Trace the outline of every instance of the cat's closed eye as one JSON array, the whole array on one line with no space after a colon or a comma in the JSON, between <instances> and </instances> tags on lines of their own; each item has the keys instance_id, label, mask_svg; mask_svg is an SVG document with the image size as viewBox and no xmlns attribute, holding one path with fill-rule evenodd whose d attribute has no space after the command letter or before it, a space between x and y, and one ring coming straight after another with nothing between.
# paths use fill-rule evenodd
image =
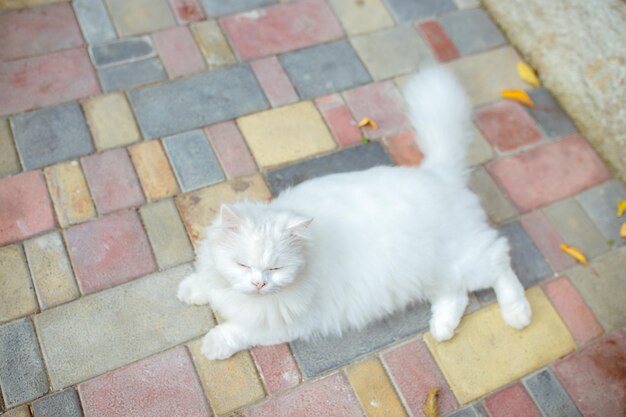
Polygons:
<instances>
[{"instance_id":1,"label":"cat's closed eye","mask_svg":"<svg viewBox=\"0 0 626 417\"><path fill-rule=\"evenodd\" d=\"M277 271L283 269L283 267L273 267L275 268L270 268L267 270L272 271Z\"/></svg>"},{"instance_id":2,"label":"cat's closed eye","mask_svg":"<svg viewBox=\"0 0 626 417\"><path fill-rule=\"evenodd\" d=\"M244 264L239 262L236 262L238 266L239 266L245 269L250 269L250 266Z\"/></svg>"}]
</instances>

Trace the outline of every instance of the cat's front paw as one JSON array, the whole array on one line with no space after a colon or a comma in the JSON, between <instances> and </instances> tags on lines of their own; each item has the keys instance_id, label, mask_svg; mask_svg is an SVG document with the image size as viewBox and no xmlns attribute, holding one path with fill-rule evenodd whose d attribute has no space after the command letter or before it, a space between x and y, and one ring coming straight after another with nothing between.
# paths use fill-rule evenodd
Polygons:
<instances>
[{"instance_id":1,"label":"cat's front paw","mask_svg":"<svg viewBox=\"0 0 626 417\"><path fill-rule=\"evenodd\" d=\"M530 306L527 300L525 298L515 303L513 303L504 307L501 306L501 312L504 320L506 324L514 328L518 329L522 329L530 324L532 314Z\"/></svg>"},{"instance_id":2,"label":"cat's front paw","mask_svg":"<svg viewBox=\"0 0 626 417\"><path fill-rule=\"evenodd\" d=\"M186 278L179 284L177 294L178 299L184 303L190 305L203 305L209 303L208 293L203 285L199 281L199 277L195 273Z\"/></svg>"},{"instance_id":3,"label":"cat's front paw","mask_svg":"<svg viewBox=\"0 0 626 417\"><path fill-rule=\"evenodd\" d=\"M430 322L430 331L432 335L436 340L440 342L445 341L451 339L454 335L455 327L445 323L439 322Z\"/></svg>"},{"instance_id":4,"label":"cat's front paw","mask_svg":"<svg viewBox=\"0 0 626 417\"><path fill-rule=\"evenodd\" d=\"M210 360L218 360L227 359L235 353L240 350L232 341L224 331L218 326L211 330L203 339L201 349L202 354Z\"/></svg>"}]
</instances>

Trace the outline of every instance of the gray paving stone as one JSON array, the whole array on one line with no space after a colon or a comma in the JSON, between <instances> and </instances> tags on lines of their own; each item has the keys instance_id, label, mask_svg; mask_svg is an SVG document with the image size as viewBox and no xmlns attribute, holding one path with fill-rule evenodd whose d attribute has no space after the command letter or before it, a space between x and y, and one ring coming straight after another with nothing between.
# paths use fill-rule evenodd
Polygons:
<instances>
[{"instance_id":1,"label":"gray paving stone","mask_svg":"<svg viewBox=\"0 0 626 417\"><path fill-rule=\"evenodd\" d=\"M235 13L241 11L260 7L276 3L276 0L230 0L226 1L222 0L202 0L203 7L209 17L223 16Z\"/></svg>"},{"instance_id":2,"label":"gray paving stone","mask_svg":"<svg viewBox=\"0 0 626 417\"><path fill-rule=\"evenodd\" d=\"M140 37L133 37L121 39L110 43L92 46L89 47L89 53L96 67L100 68L148 58L156 55L156 52L150 39L147 35Z\"/></svg>"},{"instance_id":3,"label":"gray paving stone","mask_svg":"<svg viewBox=\"0 0 626 417\"><path fill-rule=\"evenodd\" d=\"M36 337L31 322L27 319L22 319L0 326L0 385L4 405L9 408L25 401L31 400L45 394L48 390L48 383L37 345Z\"/></svg>"},{"instance_id":4,"label":"gray paving stone","mask_svg":"<svg viewBox=\"0 0 626 417\"><path fill-rule=\"evenodd\" d=\"M543 88L530 90L529 95L536 105L535 109L527 107L525 108L541 128L546 136L550 138L558 138L572 134L577 131L576 127L572 121L562 108L556 99L551 95L549 91Z\"/></svg>"},{"instance_id":5,"label":"gray paving stone","mask_svg":"<svg viewBox=\"0 0 626 417\"><path fill-rule=\"evenodd\" d=\"M504 45L507 41L497 27L483 9L478 8L462 10L442 16L440 21L448 35L462 54L467 55L472 54L490 49L500 45Z\"/></svg>"},{"instance_id":6,"label":"gray paving stone","mask_svg":"<svg viewBox=\"0 0 626 417\"><path fill-rule=\"evenodd\" d=\"M42 350L53 388L61 389L154 354L206 333L214 324L212 314L207 306L187 306L178 301L176 293L178 283L193 271L190 265L183 265L160 273L156 273L113 288L86 296L69 303L47 310L33 318L41 342Z\"/></svg>"},{"instance_id":7,"label":"gray paving stone","mask_svg":"<svg viewBox=\"0 0 626 417\"><path fill-rule=\"evenodd\" d=\"M420 332L428 327L428 321L430 317L430 306L424 303L416 305L405 311L397 313L360 331L350 331L339 337L334 336L308 342L297 340L291 344L296 358L305 376L309 378L346 364L357 358L378 350L392 343Z\"/></svg>"},{"instance_id":8,"label":"gray paving stone","mask_svg":"<svg viewBox=\"0 0 626 417\"><path fill-rule=\"evenodd\" d=\"M143 60L115 66L98 70L98 75L104 91L108 92L120 89L128 89L145 84L156 81L167 79L167 75L159 59L155 57L150 59Z\"/></svg>"},{"instance_id":9,"label":"gray paving stone","mask_svg":"<svg viewBox=\"0 0 626 417\"><path fill-rule=\"evenodd\" d=\"M626 243L626 238L622 238L619 234L620 227L626 220L626 214L619 218L616 215L618 202L626 199L626 186L620 181L615 179L590 189L576 196L576 199L607 240L612 242L614 246L619 246Z\"/></svg>"},{"instance_id":10,"label":"gray paving stone","mask_svg":"<svg viewBox=\"0 0 626 417\"><path fill-rule=\"evenodd\" d=\"M326 44L300 50L283 55L279 58L284 68L302 99L308 99L327 94L340 91L370 82L371 78L352 48L345 40L333 43Z\"/></svg>"},{"instance_id":11,"label":"gray paving stone","mask_svg":"<svg viewBox=\"0 0 626 417\"><path fill-rule=\"evenodd\" d=\"M27 404L7 411L3 414L0 414L3 417L32 417L32 415L29 410Z\"/></svg>"},{"instance_id":12,"label":"gray paving stone","mask_svg":"<svg viewBox=\"0 0 626 417\"><path fill-rule=\"evenodd\" d=\"M83 417L83 415L79 400L77 395L73 388L69 388L64 390L42 398L33 402L32 408L36 417Z\"/></svg>"},{"instance_id":13,"label":"gray paving stone","mask_svg":"<svg viewBox=\"0 0 626 417\"><path fill-rule=\"evenodd\" d=\"M582 416L571 399L555 376L552 370L547 368L527 378L522 381L544 417L556 417L560 416L567 417L582 417Z\"/></svg>"},{"instance_id":14,"label":"gray paving stone","mask_svg":"<svg viewBox=\"0 0 626 417\"><path fill-rule=\"evenodd\" d=\"M189 191L220 182L225 178L218 161L208 141L202 130L196 130L164 138L163 144L181 188L184 191Z\"/></svg>"},{"instance_id":15,"label":"gray paving stone","mask_svg":"<svg viewBox=\"0 0 626 417\"><path fill-rule=\"evenodd\" d=\"M143 88L130 93L130 99L143 134L145 138L154 138L197 128L220 121L229 120L239 116L268 108L269 105L253 73L247 63L238 66L215 70L163 84Z\"/></svg>"},{"instance_id":16,"label":"gray paving stone","mask_svg":"<svg viewBox=\"0 0 626 417\"><path fill-rule=\"evenodd\" d=\"M89 44L95 44L114 40L116 36L112 23L102 0L74 0L72 4L84 37Z\"/></svg>"},{"instance_id":17,"label":"gray paving stone","mask_svg":"<svg viewBox=\"0 0 626 417\"><path fill-rule=\"evenodd\" d=\"M449 417L488 417L488 415L480 403L475 404L458 410L447 416Z\"/></svg>"},{"instance_id":18,"label":"gray paving stone","mask_svg":"<svg viewBox=\"0 0 626 417\"><path fill-rule=\"evenodd\" d=\"M469 188L475 192L479 196L481 203L487 214L489 219L495 223L499 224L506 220L513 218L517 215L517 211L485 169L481 165L472 171L469 183Z\"/></svg>"},{"instance_id":19,"label":"gray paving stone","mask_svg":"<svg viewBox=\"0 0 626 417\"><path fill-rule=\"evenodd\" d=\"M350 148L334 153L309 160L269 172L267 175L267 180L274 195L291 186L296 185L308 179L328 174L362 170L376 166L383 165L392 165L391 160L378 142L371 142L368 144Z\"/></svg>"},{"instance_id":20,"label":"gray paving stone","mask_svg":"<svg viewBox=\"0 0 626 417\"><path fill-rule=\"evenodd\" d=\"M77 103L68 103L18 115L12 118L12 122L15 142L25 170L30 170L91 153L94 149L92 140L83 114L80 107Z\"/></svg>"},{"instance_id":21,"label":"gray paving stone","mask_svg":"<svg viewBox=\"0 0 626 417\"><path fill-rule=\"evenodd\" d=\"M406 22L436 16L457 9L453 0L385 0L397 22Z\"/></svg>"}]
</instances>

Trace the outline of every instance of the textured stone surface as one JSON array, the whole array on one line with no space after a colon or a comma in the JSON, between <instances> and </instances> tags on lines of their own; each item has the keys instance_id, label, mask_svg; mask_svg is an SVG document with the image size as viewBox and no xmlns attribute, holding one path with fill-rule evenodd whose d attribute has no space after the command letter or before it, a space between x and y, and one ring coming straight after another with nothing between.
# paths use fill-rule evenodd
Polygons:
<instances>
[{"instance_id":1,"label":"textured stone surface","mask_svg":"<svg viewBox=\"0 0 626 417\"><path fill-rule=\"evenodd\" d=\"M256 165L242 135L236 125L233 121L227 121L210 126L204 129L204 131L208 138L226 175L230 178L245 176L254 174L257 170Z\"/></svg>"},{"instance_id":2,"label":"textured stone surface","mask_svg":"<svg viewBox=\"0 0 626 417\"><path fill-rule=\"evenodd\" d=\"M445 31L444 27L436 20L432 19L419 23L418 28L422 36L440 62L445 62L453 60L460 56L458 49Z\"/></svg>"},{"instance_id":3,"label":"textured stone surface","mask_svg":"<svg viewBox=\"0 0 626 417\"><path fill-rule=\"evenodd\" d=\"M250 62L250 65L256 76L268 100L273 107L278 107L296 102L299 100L298 96L294 88L280 63L276 57L273 56Z\"/></svg>"},{"instance_id":4,"label":"textured stone surface","mask_svg":"<svg viewBox=\"0 0 626 417\"><path fill-rule=\"evenodd\" d=\"M486 212L489 219L496 223L500 223L517 215L517 211L506 197L483 167L479 166L472 170L469 184L469 188L477 194L480 198L482 206Z\"/></svg>"},{"instance_id":5,"label":"textured stone surface","mask_svg":"<svg viewBox=\"0 0 626 417\"><path fill-rule=\"evenodd\" d=\"M251 349L251 352L268 393L273 394L284 389L297 385L302 381L301 373L287 344L281 344L270 346L257 346Z\"/></svg>"},{"instance_id":6,"label":"textured stone surface","mask_svg":"<svg viewBox=\"0 0 626 417\"><path fill-rule=\"evenodd\" d=\"M493 417L543 417L522 385L518 383L488 397L484 401L485 407Z\"/></svg>"},{"instance_id":7,"label":"textured stone surface","mask_svg":"<svg viewBox=\"0 0 626 417\"><path fill-rule=\"evenodd\" d=\"M6 411L2 416L5 417L32 417L32 415L29 410L27 405L22 406Z\"/></svg>"},{"instance_id":8,"label":"textured stone surface","mask_svg":"<svg viewBox=\"0 0 626 417\"><path fill-rule=\"evenodd\" d=\"M111 93L113 94L103 95L88 100L84 102L83 106L86 118L89 126L97 149L102 150L125 145L139 141L141 138L130 107L124 95L120 93Z\"/></svg>"},{"instance_id":9,"label":"textured stone surface","mask_svg":"<svg viewBox=\"0 0 626 417\"><path fill-rule=\"evenodd\" d=\"M469 406L458 410L449 415L449 417L488 417L480 403L476 403L472 406Z\"/></svg>"},{"instance_id":10,"label":"textured stone surface","mask_svg":"<svg viewBox=\"0 0 626 417\"><path fill-rule=\"evenodd\" d=\"M456 46L464 56L480 52L505 44L506 40L502 34L483 9L478 8L463 10L447 14L441 17L441 23Z\"/></svg>"},{"instance_id":11,"label":"textured stone surface","mask_svg":"<svg viewBox=\"0 0 626 417\"><path fill-rule=\"evenodd\" d=\"M612 180L588 190L576 196L576 200L583 208L587 214L608 241L612 240L614 245L622 245L626 242L626 238L619 235L620 226L626 221L625 215L619 218L616 215L618 202L626 199L626 186L620 180Z\"/></svg>"},{"instance_id":12,"label":"textured stone surface","mask_svg":"<svg viewBox=\"0 0 626 417\"><path fill-rule=\"evenodd\" d=\"M473 125L471 127L472 141L469 146L467 157L468 165L473 166L478 165L488 161L494 157L494 152L492 148L489 144L484 138L481 132Z\"/></svg>"},{"instance_id":13,"label":"textured stone surface","mask_svg":"<svg viewBox=\"0 0 626 417\"><path fill-rule=\"evenodd\" d=\"M175 25L171 10L166 0L135 0L131 1L123 0L105 0L112 19L118 33L122 37L151 32Z\"/></svg>"},{"instance_id":14,"label":"textured stone surface","mask_svg":"<svg viewBox=\"0 0 626 417\"><path fill-rule=\"evenodd\" d=\"M475 112L475 121L487 140L501 151L511 151L521 147L527 146L541 140L542 136L533 120L524 110L520 104L509 101L503 101L480 109Z\"/></svg>"},{"instance_id":15,"label":"textured stone surface","mask_svg":"<svg viewBox=\"0 0 626 417\"><path fill-rule=\"evenodd\" d=\"M354 118L339 93L326 96L318 97L314 101L318 109L335 139L341 147L344 147L360 143L361 142L362 134Z\"/></svg>"},{"instance_id":16,"label":"textured stone surface","mask_svg":"<svg viewBox=\"0 0 626 417\"><path fill-rule=\"evenodd\" d=\"M62 388L99 375L174 346L204 333L212 326L213 320L209 308L202 306L187 307L175 298L177 284L193 270L188 266L181 266L137 280L133 282L45 311L34 318L53 388ZM84 338L84 334L89 334L90 338Z\"/></svg>"},{"instance_id":17,"label":"textured stone surface","mask_svg":"<svg viewBox=\"0 0 626 417\"><path fill-rule=\"evenodd\" d=\"M543 131L546 136L550 138L558 138L576 133L576 128L572 121L549 91L544 88L530 90L529 95L537 107L526 109Z\"/></svg>"},{"instance_id":18,"label":"textured stone surface","mask_svg":"<svg viewBox=\"0 0 626 417\"><path fill-rule=\"evenodd\" d=\"M4 322L25 315L35 312L37 308L37 304L31 282L27 263L23 251L19 245L0 246L0 270L4 272L0 276L0 286L3 290L0 294L0 322Z\"/></svg>"},{"instance_id":19,"label":"textured stone surface","mask_svg":"<svg viewBox=\"0 0 626 417\"><path fill-rule=\"evenodd\" d=\"M199 1L197 0L169 0L170 5L172 8L176 19L179 24L185 24L194 21L204 20L205 16Z\"/></svg>"},{"instance_id":20,"label":"textured stone surface","mask_svg":"<svg viewBox=\"0 0 626 417\"><path fill-rule=\"evenodd\" d=\"M104 91L108 92L121 89L128 89L145 84L166 79L167 75L158 57L124 64L99 70L98 75L103 87Z\"/></svg>"},{"instance_id":21,"label":"textured stone surface","mask_svg":"<svg viewBox=\"0 0 626 417\"><path fill-rule=\"evenodd\" d=\"M232 65L237 62L226 39L223 34L218 23L212 20L209 20L191 25L191 29L204 57L209 69Z\"/></svg>"},{"instance_id":22,"label":"textured stone surface","mask_svg":"<svg viewBox=\"0 0 626 417\"><path fill-rule=\"evenodd\" d=\"M402 132L391 136L384 139L385 144L390 155L397 165L412 166L418 166L423 158L423 156L416 142L416 137L414 131L408 131L406 132Z\"/></svg>"},{"instance_id":23,"label":"textured stone surface","mask_svg":"<svg viewBox=\"0 0 626 417\"><path fill-rule=\"evenodd\" d=\"M531 376L524 379L524 384L543 415L562 415L570 417L583 417L580 413L573 402L554 375L553 371L549 369L543 369L543 370Z\"/></svg>"},{"instance_id":24,"label":"textured stone surface","mask_svg":"<svg viewBox=\"0 0 626 417\"><path fill-rule=\"evenodd\" d=\"M146 196L149 201L156 200L174 195L179 193L179 189L175 178L164 150L160 141L145 142L129 147L128 151Z\"/></svg>"},{"instance_id":25,"label":"textured stone surface","mask_svg":"<svg viewBox=\"0 0 626 417\"><path fill-rule=\"evenodd\" d=\"M142 59L153 57L156 53L149 36L143 36L141 37L130 37L117 40L105 44L93 45L89 47L90 54L96 67L104 67L112 65L117 65Z\"/></svg>"},{"instance_id":26,"label":"textured stone surface","mask_svg":"<svg viewBox=\"0 0 626 417\"><path fill-rule=\"evenodd\" d=\"M403 22L416 20L435 16L449 12L455 9L455 5L453 0L385 0L398 22Z\"/></svg>"},{"instance_id":27,"label":"textured stone surface","mask_svg":"<svg viewBox=\"0 0 626 417\"><path fill-rule=\"evenodd\" d=\"M371 32L390 27L394 25L394 21L384 5L383 0L364 0L361 2L354 2L339 0L330 0L329 3L339 18L344 28L349 35L354 35Z\"/></svg>"},{"instance_id":28,"label":"textured stone surface","mask_svg":"<svg viewBox=\"0 0 626 417\"><path fill-rule=\"evenodd\" d=\"M91 44L102 43L116 39L115 31L107 11L102 0L73 0L72 5L86 41Z\"/></svg>"},{"instance_id":29,"label":"textured stone surface","mask_svg":"<svg viewBox=\"0 0 626 417\"><path fill-rule=\"evenodd\" d=\"M185 75L204 70L206 66L204 59L190 31L187 27L175 27L152 34L156 48L170 78L175 78Z\"/></svg>"},{"instance_id":30,"label":"textured stone surface","mask_svg":"<svg viewBox=\"0 0 626 417\"><path fill-rule=\"evenodd\" d=\"M130 93L131 102L140 126L145 138L153 138L188 130L267 108L268 104L250 68L246 64L230 68L220 69L167 83L136 90ZM171 102L176 102L177 106L172 107Z\"/></svg>"},{"instance_id":31,"label":"textured stone surface","mask_svg":"<svg viewBox=\"0 0 626 417\"><path fill-rule=\"evenodd\" d=\"M552 271L532 241L523 229L517 220L500 227L498 231L508 239L511 249L510 253L511 257L511 265L516 274L525 288L528 288L542 279L551 275Z\"/></svg>"},{"instance_id":32,"label":"textured stone surface","mask_svg":"<svg viewBox=\"0 0 626 417\"><path fill-rule=\"evenodd\" d=\"M21 167L13 139L8 119L0 118L0 177L2 177L15 174L21 171Z\"/></svg>"},{"instance_id":33,"label":"textured stone surface","mask_svg":"<svg viewBox=\"0 0 626 417\"><path fill-rule=\"evenodd\" d=\"M60 416L67 417L83 417L81 406L77 395L73 388L69 388L64 390L39 399L33 402L32 407L35 416L40 417L56 417Z\"/></svg>"},{"instance_id":34,"label":"textured stone surface","mask_svg":"<svg viewBox=\"0 0 626 417\"><path fill-rule=\"evenodd\" d=\"M95 208L92 202L87 183L80 165L78 161L73 161L55 165L45 168L44 172L49 192L53 202L58 222L63 227L85 221L96 216Z\"/></svg>"},{"instance_id":35,"label":"textured stone surface","mask_svg":"<svg viewBox=\"0 0 626 417\"><path fill-rule=\"evenodd\" d=\"M271 4L276 2L276 0L230 0L226 2L219 0L201 0L202 4L208 15L212 17L232 14L243 10L260 8L260 7Z\"/></svg>"}]
</instances>

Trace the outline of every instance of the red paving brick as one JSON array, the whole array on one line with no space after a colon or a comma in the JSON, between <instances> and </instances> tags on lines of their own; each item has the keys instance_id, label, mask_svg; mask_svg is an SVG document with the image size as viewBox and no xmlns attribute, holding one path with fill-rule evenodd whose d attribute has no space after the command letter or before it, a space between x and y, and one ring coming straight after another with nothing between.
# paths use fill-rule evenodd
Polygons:
<instances>
[{"instance_id":1,"label":"red paving brick","mask_svg":"<svg viewBox=\"0 0 626 417\"><path fill-rule=\"evenodd\" d=\"M521 105L508 101L505 101L484 107L476 111L475 115L476 123L486 138L492 145L497 147L501 151L510 151L539 141L542 137L534 121L522 107Z\"/></svg>"},{"instance_id":2,"label":"red paving brick","mask_svg":"<svg viewBox=\"0 0 626 417\"><path fill-rule=\"evenodd\" d=\"M581 296L566 277L560 277L545 284L544 289L549 298L574 337L580 343L584 343L602 334L604 330L594 315Z\"/></svg>"},{"instance_id":3,"label":"red paving brick","mask_svg":"<svg viewBox=\"0 0 626 417\"><path fill-rule=\"evenodd\" d=\"M406 166L416 166L420 164L423 156L417 144L415 133L412 131L405 131L385 138L385 142L390 155L396 163L396 164Z\"/></svg>"},{"instance_id":4,"label":"red paving brick","mask_svg":"<svg viewBox=\"0 0 626 417\"><path fill-rule=\"evenodd\" d=\"M129 156L124 147L113 150L89 156L82 159L83 169L97 209L100 214L106 214L120 209L140 206L145 200Z\"/></svg>"},{"instance_id":5,"label":"red paving brick","mask_svg":"<svg viewBox=\"0 0 626 417\"><path fill-rule=\"evenodd\" d=\"M570 196L609 179L611 175L600 159L582 136L578 135L573 135L562 139L555 143L548 144L511 157L487 164L487 168L494 178L508 194L513 202L520 210L525 212Z\"/></svg>"},{"instance_id":6,"label":"red paving brick","mask_svg":"<svg viewBox=\"0 0 626 417\"><path fill-rule=\"evenodd\" d=\"M301 374L295 361L287 344L270 346L257 346L250 350L259 369L268 393L272 394L289 387L297 385L301 380Z\"/></svg>"},{"instance_id":7,"label":"red paving brick","mask_svg":"<svg viewBox=\"0 0 626 417\"><path fill-rule=\"evenodd\" d=\"M429 389L433 387L440 387L439 402L439 409L441 414L445 414L457 408L457 403L443 376L423 341L417 340L401 345L383 354L383 360L396 387L413 416L422 416L422 407L427 396Z\"/></svg>"},{"instance_id":8,"label":"red paving brick","mask_svg":"<svg viewBox=\"0 0 626 417\"><path fill-rule=\"evenodd\" d=\"M244 60L281 53L340 38L344 34L337 20L324 0L305 0L297 2L272 6L265 8L237 14L222 19L222 24L227 35L238 56Z\"/></svg>"},{"instance_id":9,"label":"red paving brick","mask_svg":"<svg viewBox=\"0 0 626 417\"><path fill-rule=\"evenodd\" d=\"M419 23L417 26L423 38L428 44L440 62L445 62L453 60L459 57L460 54L453 42L446 33L442 25L437 20L428 20Z\"/></svg>"},{"instance_id":10,"label":"red paving brick","mask_svg":"<svg viewBox=\"0 0 626 417\"><path fill-rule=\"evenodd\" d=\"M205 61L190 31L187 27L176 27L157 32L152 35L157 51L170 78L174 78L196 72L203 71L206 67Z\"/></svg>"},{"instance_id":11,"label":"red paving brick","mask_svg":"<svg viewBox=\"0 0 626 417\"><path fill-rule=\"evenodd\" d=\"M245 411L245 417L306 417L313 416L336 417L362 417L362 413L357 400L345 376L339 372L320 380L304 385L293 391L274 397L267 401Z\"/></svg>"},{"instance_id":12,"label":"red paving brick","mask_svg":"<svg viewBox=\"0 0 626 417\"><path fill-rule=\"evenodd\" d=\"M340 146L343 147L360 143L363 135L357 125L357 122L339 94L334 94L316 98L315 103L334 137Z\"/></svg>"},{"instance_id":13,"label":"red paving brick","mask_svg":"<svg viewBox=\"0 0 626 417\"><path fill-rule=\"evenodd\" d=\"M128 416L139 417L196 417L212 415L204 395L192 362L183 345L171 350L140 361L127 367L113 371L78 385L78 390L84 411L85 417L124 417Z\"/></svg>"},{"instance_id":14,"label":"red paving brick","mask_svg":"<svg viewBox=\"0 0 626 417\"><path fill-rule=\"evenodd\" d=\"M623 333L617 331L589 344L581 350L570 355L555 364L554 369L557 377L569 394L575 404L585 417L623 416L626 409L626 338Z\"/></svg>"},{"instance_id":15,"label":"red paving brick","mask_svg":"<svg viewBox=\"0 0 626 417\"><path fill-rule=\"evenodd\" d=\"M70 3L62 3L41 7L24 9L16 11L0 13L0 56L0 60L7 60L35 55L76 47L83 44L83 38Z\"/></svg>"},{"instance_id":16,"label":"red paving brick","mask_svg":"<svg viewBox=\"0 0 626 417\"><path fill-rule=\"evenodd\" d=\"M559 272L576 265L576 261L560 249L560 244L565 243L547 217L541 210L537 210L520 217L520 221L523 227L550 265L554 271Z\"/></svg>"},{"instance_id":17,"label":"red paving brick","mask_svg":"<svg viewBox=\"0 0 626 417\"><path fill-rule=\"evenodd\" d=\"M518 383L490 396L484 400L484 404L491 417L542 417L530 396L521 384Z\"/></svg>"},{"instance_id":18,"label":"red paving brick","mask_svg":"<svg viewBox=\"0 0 626 417\"><path fill-rule=\"evenodd\" d=\"M299 101L298 96L291 82L286 74L277 58L274 56L250 62L250 64L262 88L272 107L278 107Z\"/></svg>"},{"instance_id":19,"label":"red paving brick","mask_svg":"<svg viewBox=\"0 0 626 417\"><path fill-rule=\"evenodd\" d=\"M227 176L232 178L250 175L257 171L257 167L243 138L235 122L231 121L227 121L212 125L205 128L205 132Z\"/></svg>"},{"instance_id":20,"label":"red paving brick","mask_svg":"<svg viewBox=\"0 0 626 417\"><path fill-rule=\"evenodd\" d=\"M156 270L156 265L145 233L138 215L133 211L126 211L73 227L64 232L68 250L80 288L84 294L108 288L147 274Z\"/></svg>"},{"instance_id":21,"label":"red paving brick","mask_svg":"<svg viewBox=\"0 0 626 417\"><path fill-rule=\"evenodd\" d=\"M174 13L176 19L179 24L184 24L195 21L199 21L204 20L205 16L201 6L197 0L169 0L170 5Z\"/></svg>"},{"instance_id":22,"label":"red paving brick","mask_svg":"<svg viewBox=\"0 0 626 417\"><path fill-rule=\"evenodd\" d=\"M54 217L50 200L43 177L40 171L32 171L11 177L0 179L0 245L24 239L55 227Z\"/></svg>"},{"instance_id":23,"label":"red paving brick","mask_svg":"<svg viewBox=\"0 0 626 417\"><path fill-rule=\"evenodd\" d=\"M2 94L2 100L0 100L0 115L10 114L38 107L47 106L90 96L100 93L100 87L94 70L85 48L77 48L35 57L6 62L0 62L0 90Z\"/></svg>"}]
</instances>

